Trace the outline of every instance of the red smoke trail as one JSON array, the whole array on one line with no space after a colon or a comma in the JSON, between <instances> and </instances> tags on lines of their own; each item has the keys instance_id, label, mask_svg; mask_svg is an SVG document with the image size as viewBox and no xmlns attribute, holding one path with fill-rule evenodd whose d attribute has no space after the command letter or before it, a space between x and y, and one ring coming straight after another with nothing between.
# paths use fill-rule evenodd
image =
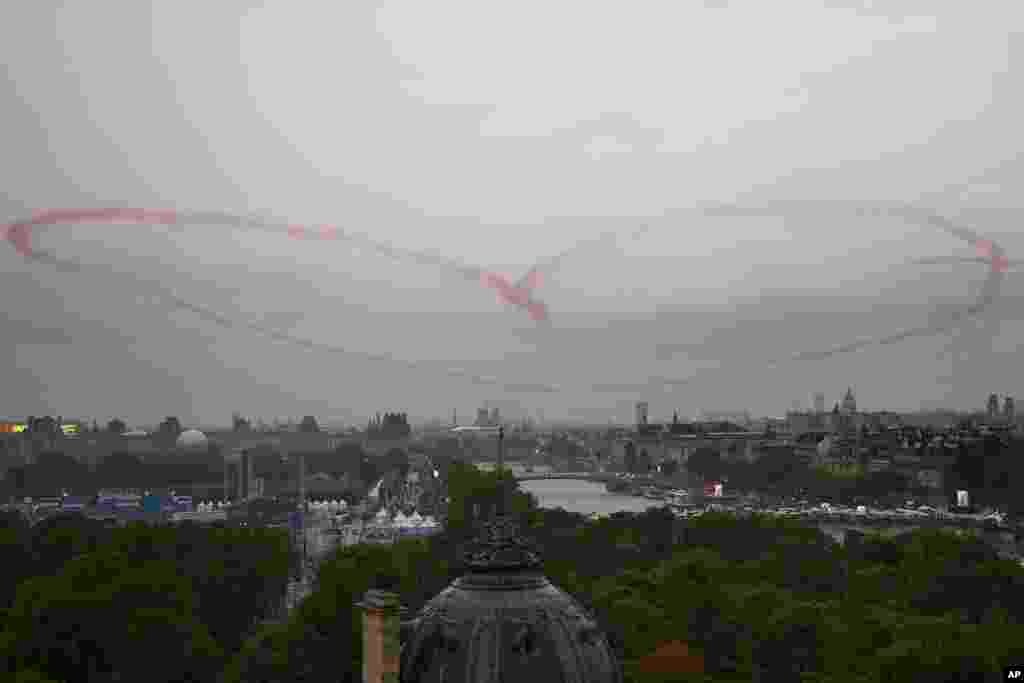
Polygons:
<instances>
[{"instance_id":1,"label":"red smoke trail","mask_svg":"<svg viewBox=\"0 0 1024 683\"><path fill-rule=\"evenodd\" d=\"M501 303L523 309L536 323L549 321L548 308L544 303L535 299L532 292L541 282L540 272L535 268L519 283L514 284L499 274L477 267L465 265L427 252L417 252L398 248L348 233L334 225L325 224L315 228L293 223L280 224L262 219L226 213L198 212L182 212L174 210L134 208L95 208L91 209L50 209L37 212L27 219L16 221L6 226L5 237L21 256L27 257L32 254L32 228L44 226L90 223L154 225L221 224L236 228L251 227L283 233L296 240L310 239L354 242L394 257L429 263L457 272L464 277L477 280L486 287L496 291Z\"/></svg>"}]
</instances>

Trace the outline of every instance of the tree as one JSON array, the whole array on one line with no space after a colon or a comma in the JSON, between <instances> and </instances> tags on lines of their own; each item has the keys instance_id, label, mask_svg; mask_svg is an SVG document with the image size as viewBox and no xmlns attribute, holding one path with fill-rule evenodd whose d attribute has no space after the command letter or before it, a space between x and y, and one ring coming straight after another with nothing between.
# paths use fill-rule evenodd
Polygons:
<instances>
[{"instance_id":1,"label":"tree","mask_svg":"<svg viewBox=\"0 0 1024 683\"><path fill-rule=\"evenodd\" d=\"M56 574L71 560L97 550L109 539L109 532L102 522L90 519L79 513L60 513L37 523L31 530L29 541L34 564L34 572L37 576Z\"/></svg>"},{"instance_id":2,"label":"tree","mask_svg":"<svg viewBox=\"0 0 1024 683\"><path fill-rule=\"evenodd\" d=\"M114 418L107 423L106 430L111 433L122 434L127 431L127 426L125 422L118 418Z\"/></svg>"},{"instance_id":3,"label":"tree","mask_svg":"<svg viewBox=\"0 0 1024 683\"><path fill-rule=\"evenodd\" d=\"M168 563L187 579L197 598L196 615L224 650L234 651L253 622L284 595L289 575L292 552L287 532L275 529L180 527L150 527L143 525L135 525L118 530L110 544L119 552L140 561L158 561Z\"/></svg>"},{"instance_id":4,"label":"tree","mask_svg":"<svg viewBox=\"0 0 1024 683\"><path fill-rule=\"evenodd\" d=\"M637 454L635 445L632 441L626 442L624 461L626 472L631 473L636 473L637 469Z\"/></svg>"},{"instance_id":5,"label":"tree","mask_svg":"<svg viewBox=\"0 0 1024 683\"><path fill-rule=\"evenodd\" d=\"M33 579L19 586L14 606L8 613L0 639L0 653L8 664L7 670L34 669L58 680L110 680L115 673L122 681L143 680L171 683L186 680L214 680L221 667L222 653L194 611L194 597L186 579L180 578L173 563L159 562L140 563L125 555L96 553L71 561L58 575Z\"/></svg>"},{"instance_id":6,"label":"tree","mask_svg":"<svg viewBox=\"0 0 1024 683\"><path fill-rule=\"evenodd\" d=\"M652 467L652 460L646 448L642 448L637 459L637 471L640 473L645 474L649 473Z\"/></svg>"},{"instance_id":7,"label":"tree","mask_svg":"<svg viewBox=\"0 0 1024 683\"><path fill-rule=\"evenodd\" d=\"M113 453L102 460L97 467L95 479L101 487L122 488L139 488L145 485L146 467L139 456L128 453Z\"/></svg>"},{"instance_id":8,"label":"tree","mask_svg":"<svg viewBox=\"0 0 1024 683\"><path fill-rule=\"evenodd\" d=\"M87 467L70 456L58 451L43 451L39 456L35 464L29 466L30 472L30 482L33 490L49 492L51 496L64 491L85 494L91 490L91 481Z\"/></svg>"},{"instance_id":9,"label":"tree","mask_svg":"<svg viewBox=\"0 0 1024 683\"><path fill-rule=\"evenodd\" d=\"M720 455L717 450L707 447L699 447L688 460L686 464L687 470L705 479L714 479L720 476L724 471L724 466Z\"/></svg>"},{"instance_id":10,"label":"tree","mask_svg":"<svg viewBox=\"0 0 1024 683\"><path fill-rule=\"evenodd\" d=\"M9 510L0 512L0 553L5 560L0 565L0 610L5 610L14 602L16 585L33 574L34 566L28 521L19 513Z\"/></svg>"},{"instance_id":11,"label":"tree","mask_svg":"<svg viewBox=\"0 0 1024 683\"><path fill-rule=\"evenodd\" d=\"M781 481L797 469L798 464L793 449L773 449L751 464L755 479L762 485L774 485Z\"/></svg>"},{"instance_id":12,"label":"tree","mask_svg":"<svg viewBox=\"0 0 1024 683\"><path fill-rule=\"evenodd\" d=\"M59 683L46 675L37 669L23 669L13 673L12 683Z\"/></svg>"},{"instance_id":13,"label":"tree","mask_svg":"<svg viewBox=\"0 0 1024 683\"><path fill-rule=\"evenodd\" d=\"M396 469L407 469L410 464L409 456L407 452L400 448L390 448L382 459L382 467L389 470Z\"/></svg>"}]
</instances>

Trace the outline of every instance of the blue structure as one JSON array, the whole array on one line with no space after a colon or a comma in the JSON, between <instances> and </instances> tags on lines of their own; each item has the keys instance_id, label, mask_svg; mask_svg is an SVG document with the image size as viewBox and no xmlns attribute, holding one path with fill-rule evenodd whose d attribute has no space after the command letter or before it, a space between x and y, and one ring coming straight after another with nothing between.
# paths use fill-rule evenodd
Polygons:
<instances>
[{"instance_id":1,"label":"blue structure","mask_svg":"<svg viewBox=\"0 0 1024 683\"><path fill-rule=\"evenodd\" d=\"M64 496L61 502L61 511L83 511L89 502L89 498L82 496Z\"/></svg>"}]
</instances>

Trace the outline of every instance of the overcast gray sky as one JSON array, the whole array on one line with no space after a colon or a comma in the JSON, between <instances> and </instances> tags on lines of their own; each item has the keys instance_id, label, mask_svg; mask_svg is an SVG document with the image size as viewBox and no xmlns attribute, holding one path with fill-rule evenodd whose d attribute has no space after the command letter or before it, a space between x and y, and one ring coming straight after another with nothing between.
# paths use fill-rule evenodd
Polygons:
<instances>
[{"instance_id":1,"label":"overcast gray sky","mask_svg":"<svg viewBox=\"0 0 1024 683\"><path fill-rule=\"evenodd\" d=\"M919 325L940 307L969 303L986 275L983 266L896 268L913 256L974 255L968 245L927 226L844 216L706 218L686 210L701 202L783 198L924 200L998 240L1012 259L1024 251L1018 232L1022 171L1018 127L1024 113L1019 87L1024 9L1012 2L867 2L532 2L506 3L124 2L8 3L0 9L1 211L7 221L35 208L116 205L264 212L302 222L331 222L405 248L430 249L518 277L528 265L606 230L622 231L620 242L569 258L540 292L552 311L552 329L535 329L526 315L498 308L492 293L423 265L405 266L337 244L322 246L200 225L170 235L163 229L91 226L48 228L39 242L67 257L110 268L109 279L56 273L24 262L11 248L0 251L0 278L5 296L2 414L59 413L149 423L173 413L190 422L227 422L232 410L268 417L308 413L360 422L377 410L404 410L416 417L468 413L484 400L500 402L506 413L628 420L635 400L647 398L654 416L726 408L776 415L821 389L833 401L851 384L867 409L979 408L990 391L1013 394L1024 378L1011 359L1024 329L1015 319L1023 273L1009 273L988 334L973 337L967 359L935 358L947 339L926 339L767 371L726 370L674 392L591 393L571 386L685 376L708 365L735 367ZM136 301L134 280L141 276L233 315L265 320L326 343L425 363L423 371L291 347ZM447 377L439 370L454 365L506 380L563 384L558 394L516 394ZM646 222L653 229L641 240L624 237ZM686 348L659 360L658 345Z\"/></svg>"}]
</instances>

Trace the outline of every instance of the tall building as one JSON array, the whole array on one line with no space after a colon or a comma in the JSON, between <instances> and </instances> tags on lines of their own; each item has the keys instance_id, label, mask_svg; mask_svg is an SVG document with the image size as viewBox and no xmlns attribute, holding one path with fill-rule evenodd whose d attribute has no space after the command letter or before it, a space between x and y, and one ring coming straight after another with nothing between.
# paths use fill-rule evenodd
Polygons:
<instances>
[{"instance_id":1,"label":"tall building","mask_svg":"<svg viewBox=\"0 0 1024 683\"><path fill-rule=\"evenodd\" d=\"M841 411L845 414L852 414L857 412L857 404L852 388L849 388L843 398L841 406Z\"/></svg>"},{"instance_id":2,"label":"tall building","mask_svg":"<svg viewBox=\"0 0 1024 683\"><path fill-rule=\"evenodd\" d=\"M815 392L813 399L813 409L815 413L824 413L826 409L825 408L825 396L824 392Z\"/></svg>"},{"instance_id":3,"label":"tall building","mask_svg":"<svg viewBox=\"0 0 1024 683\"><path fill-rule=\"evenodd\" d=\"M648 402L638 402L636 405L636 427L646 426L648 423L648 410L649 406Z\"/></svg>"},{"instance_id":4,"label":"tall building","mask_svg":"<svg viewBox=\"0 0 1024 683\"><path fill-rule=\"evenodd\" d=\"M993 393L989 395L987 406L987 416L990 418L996 418L999 414L999 400L998 395Z\"/></svg>"},{"instance_id":5,"label":"tall building","mask_svg":"<svg viewBox=\"0 0 1024 683\"><path fill-rule=\"evenodd\" d=\"M367 426L366 434L369 438L380 439L396 439L408 437L411 433L411 427L408 422L407 413L389 413L382 414L378 413L375 419L371 419Z\"/></svg>"},{"instance_id":6,"label":"tall building","mask_svg":"<svg viewBox=\"0 0 1024 683\"><path fill-rule=\"evenodd\" d=\"M258 489L255 474L255 464L253 455L243 449L225 457L224 481L224 492L231 500L240 501L249 500L256 497L261 493Z\"/></svg>"}]
</instances>

